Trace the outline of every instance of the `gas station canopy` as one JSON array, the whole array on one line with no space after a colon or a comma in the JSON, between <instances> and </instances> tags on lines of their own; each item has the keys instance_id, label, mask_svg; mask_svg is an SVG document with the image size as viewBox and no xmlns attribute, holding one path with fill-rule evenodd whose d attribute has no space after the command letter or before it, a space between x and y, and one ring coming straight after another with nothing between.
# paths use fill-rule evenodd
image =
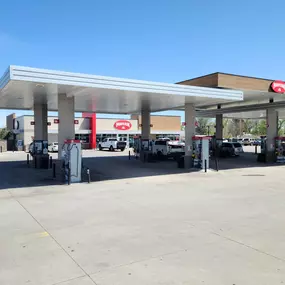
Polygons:
<instances>
[{"instance_id":1,"label":"gas station canopy","mask_svg":"<svg viewBox=\"0 0 285 285\"><path fill-rule=\"evenodd\" d=\"M192 86L136 80L118 78L66 72L33 68L17 66L10 66L0 80L0 109L14 109L33 110L34 103L43 104L47 104L49 111L58 111L58 94L65 94L69 97L74 97L75 103L75 112L115 113L120 114L140 113L143 108L148 108L151 112L182 108L184 108L185 103L193 103L197 108L202 109L207 106L211 106L223 103L223 104L243 100L243 92L238 90L234 90Z\"/></svg>"},{"instance_id":2,"label":"gas station canopy","mask_svg":"<svg viewBox=\"0 0 285 285\"><path fill-rule=\"evenodd\" d=\"M216 104L210 104L201 108L196 108L196 115L199 117L210 117L212 118L222 113L225 118L252 119L262 119L266 117L266 109L275 109L278 113L279 118L285 118L285 82L280 80L273 80L225 73L218 72L191 79L180 82L178 83L189 86L214 87L218 89L229 90L241 90L245 98L241 101L234 101L220 104L218 109Z\"/></svg>"}]
</instances>

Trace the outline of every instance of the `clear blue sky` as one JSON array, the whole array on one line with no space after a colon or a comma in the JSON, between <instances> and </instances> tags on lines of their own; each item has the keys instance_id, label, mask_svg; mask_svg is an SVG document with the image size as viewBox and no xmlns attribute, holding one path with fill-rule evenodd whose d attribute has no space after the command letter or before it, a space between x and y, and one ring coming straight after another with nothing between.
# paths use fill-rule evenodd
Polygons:
<instances>
[{"instance_id":1,"label":"clear blue sky","mask_svg":"<svg viewBox=\"0 0 285 285\"><path fill-rule=\"evenodd\" d=\"M240 0L236 1L222 0L207 0L203 1L193 0L145 0L141 1L129 0L50 0L46 1L28 0L15 0L1 2L0 31L0 75L10 64L113 76L167 82L175 82L217 71L275 79L285 79L284 69L285 57L284 16L285 0ZM6 115L9 111L0 111L0 123Z\"/></svg>"}]
</instances>

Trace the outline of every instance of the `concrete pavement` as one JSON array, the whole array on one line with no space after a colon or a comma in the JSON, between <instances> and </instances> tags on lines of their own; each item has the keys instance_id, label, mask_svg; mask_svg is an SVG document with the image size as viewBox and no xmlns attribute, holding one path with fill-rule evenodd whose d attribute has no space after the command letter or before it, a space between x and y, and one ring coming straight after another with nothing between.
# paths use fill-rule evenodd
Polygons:
<instances>
[{"instance_id":1,"label":"concrete pavement","mask_svg":"<svg viewBox=\"0 0 285 285\"><path fill-rule=\"evenodd\" d=\"M7 188L0 191L0 284L7 285L52 285L61 284L65 285L162 284L209 284L214 285L251 284L265 285L285 284L285 237L284 222L285 206L284 199L285 165L284 166L237 169L218 172L173 174L101 181L90 184L61 185Z\"/></svg>"}]
</instances>

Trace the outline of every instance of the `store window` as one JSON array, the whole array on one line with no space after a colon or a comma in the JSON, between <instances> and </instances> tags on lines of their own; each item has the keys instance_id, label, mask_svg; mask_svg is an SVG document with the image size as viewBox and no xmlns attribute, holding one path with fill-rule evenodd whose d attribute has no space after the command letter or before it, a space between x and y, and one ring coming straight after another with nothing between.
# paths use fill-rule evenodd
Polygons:
<instances>
[{"instance_id":1,"label":"store window","mask_svg":"<svg viewBox=\"0 0 285 285\"><path fill-rule=\"evenodd\" d=\"M89 135L90 134L75 134L75 139L78 140L79 140L83 143L88 143L90 142Z\"/></svg>"}]
</instances>

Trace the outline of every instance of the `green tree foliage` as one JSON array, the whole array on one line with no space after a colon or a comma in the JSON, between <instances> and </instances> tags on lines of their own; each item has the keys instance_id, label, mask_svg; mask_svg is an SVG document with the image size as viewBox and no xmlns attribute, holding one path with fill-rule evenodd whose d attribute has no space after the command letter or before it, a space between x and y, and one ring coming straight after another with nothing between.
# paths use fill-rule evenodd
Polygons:
<instances>
[{"instance_id":1,"label":"green tree foliage","mask_svg":"<svg viewBox=\"0 0 285 285\"><path fill-rule=\"evenodd\" d=\"M8 131L6 128L1 128L0 131L0 140L6 139L7 136L9 132Z\"/></svg>"},{"instance_id":2,"label":"green tree foliage","mask_svg":"<svg viewBox=\"0 0 285 285\"><path fill-rule=\"evenodd\" d=\"M196 134L199 135L208 135L208 132L210 136L211 135L213 131L213 122L208 118L197 118L196 120L198 124L196 128Z\"/></svg>"}]
</instances>

